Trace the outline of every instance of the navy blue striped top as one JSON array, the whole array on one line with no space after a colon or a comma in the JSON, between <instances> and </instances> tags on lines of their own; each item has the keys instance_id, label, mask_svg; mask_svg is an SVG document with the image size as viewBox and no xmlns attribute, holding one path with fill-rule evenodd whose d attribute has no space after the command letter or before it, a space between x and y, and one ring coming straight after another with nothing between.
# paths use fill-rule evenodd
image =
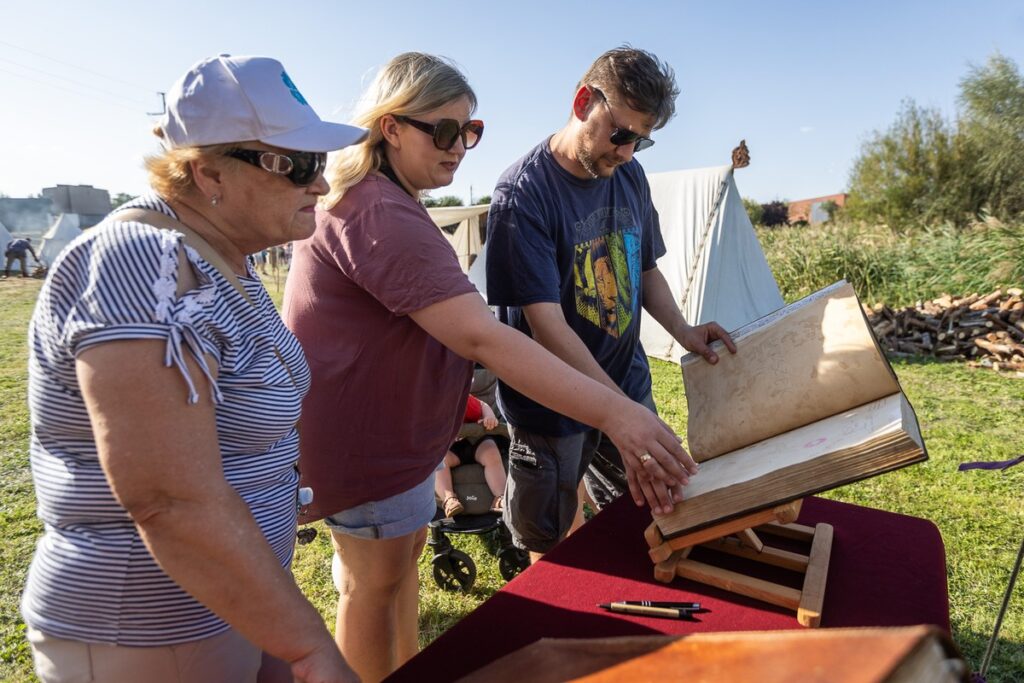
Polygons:
<instances>
[{"instance_id":1,"label":"navy blue striped top","mask_svg":"<svg viewBox=\"0 0 1024 683\"><path fill-rule=\"evenodd\" d=\"M56 637L129 646L161 646L202 639L225 631L229 626L183 590L158 567L124 508L116 500L101 469L87 411L76 379L75 356L91 346L113 340L154 339L166 342L165 365L178 368L184 379L181 403L199 400L183 354L191 355L209 378L204 352L216 360L217 379L211 384L225 478L249 506L254 518L283 566L291 563L296 520L298 437L295 425L310 376L300 345L282 322L250 263L248 276L238 278L256 306L252 306L221 273L190 247L184 247L199 286L177 297L178 257L182 234L109 218L71 243L56 260L40 294L29 329L29 400L31 416L30 459L43 532L31 565L22 602L22 614L28 625ZM176 218L170 206L151 193L124 207L154 209ZM288 366L284 367L274 350L275 343Z\"/></svg>"}]
</instances>

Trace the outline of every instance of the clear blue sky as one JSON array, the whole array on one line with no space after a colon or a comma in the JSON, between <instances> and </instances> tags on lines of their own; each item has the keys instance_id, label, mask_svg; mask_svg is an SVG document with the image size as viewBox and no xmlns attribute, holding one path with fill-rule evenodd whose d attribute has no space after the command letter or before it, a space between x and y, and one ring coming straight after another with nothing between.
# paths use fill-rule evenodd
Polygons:
<instances>
[{"instance_id":1,"label":"clear blue sky","mask_svg":"<svg viewBox=\"0 0 1024 683\"><path fill-rule=\"evenodd\" d=\"M147 112L159 110L157 91L166 90L194 61L221 52L278 57L322 118L344 121L375 68L400 51L417 50L450 56L462 67L481 100L478 114L488 125L481 145L467 155L453 185L434 194L489 195L501 171L566 120L575 83L594 58L604 50L627 42L652 51L675 68L681 91L675 119L655 135L657 145L639 156L648 172L725 164L735 143L746 137L754 163L736 176L742 194L762 201L803 198L843 191L860 144L874 130L889 126L905 97L955 115L959 79L997 50L1024 67L1024 2L630 2L535 0L505 3L429 0L356 3L338 0L224 2L181 0L172 3L9 1L0 12L0 192L23 197L55 184L89 184L116 192L140 193L147 186L140 159L156 146Z\"/></svg>"}]
</instances>

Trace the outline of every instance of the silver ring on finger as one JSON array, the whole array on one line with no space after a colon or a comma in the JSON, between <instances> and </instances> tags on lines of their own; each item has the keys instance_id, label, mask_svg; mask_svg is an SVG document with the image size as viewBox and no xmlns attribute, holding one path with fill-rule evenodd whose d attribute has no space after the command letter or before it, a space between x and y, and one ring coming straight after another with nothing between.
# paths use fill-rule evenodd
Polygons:
<instances>
[{"instance_id":1,"label":"silver ring on finger","mask_svg":"<svg viewBox=\"0 0 1024 683\"><path fill-rule=\"evenodd\" d=\"M648 461L652 459L652 457L650 453L645 453L641 455L640 454L639 459L642 465L647 463Z\"/></svg>"}]
</instances>

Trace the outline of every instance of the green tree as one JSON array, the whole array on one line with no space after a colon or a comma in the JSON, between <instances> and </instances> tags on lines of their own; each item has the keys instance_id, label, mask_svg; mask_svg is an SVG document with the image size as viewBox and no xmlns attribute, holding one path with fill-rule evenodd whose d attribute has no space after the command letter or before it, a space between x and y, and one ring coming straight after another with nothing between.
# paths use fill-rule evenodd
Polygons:
<instances>
[{"instance_id":1,"label":"green tree","mask_svg":"<svg viewBox=\"0 0 1024 683\"><path fill-rule=\"evenodd\" d=\"M827 221L834 221L841 209L838 203L833 200L828 200L821 203L820 208L827 216Z\"/></svg>"},{"instance_id":2,"label":"green tree","mask_svg":"<svg viewBox=\"0 0 1024 683\"><path fill-rule=\"evenodd\" d=\"M119 193L111 197L111 209L115 209L124 204L130 201L134 198L132 195L125 193Z\"/></svg>"},{"instance_id":3,"label":"green tree","mask_svg":"<svg viewBox=\"0 0 1024 683\"><path fill-rule=\"evenodd\" d=\"M451 195L447 195L436 198L430 197L423 198L423 205L429 208L440 207L454 207L463 206L463 200L457 196Z\"/></svg>"},{"instance_id":4,"label":"green tree","mask_svg":"<svg viewBox=\"0 0 1024 683\"><path fill-rule=\"evenodd\" d=\"M756 226L762 224L763 214L763 209L761 204L753 199L743 198L742 201L751 223Z\"/></svg>"},{"instance_id":5,"label":"green tree","mask_svg":"<svg viewBox=\"0 0 1024 683\"><path fill-rule=\"evenodd\" d=\"M1024 80L1017 66L1011 59L997 53L989 58L984 66L972 66L967 76L960 82L961 126L963 133L977 152L976 175L982 190L984 204L993 215L1005 221L1024 214Z\"/></svg>"},{"instance_id":6,"label":"green tree","mask_svg":"<svg viewBox=\"0 0 1024 683\"><path fill-rule=\"evenodd\" d=\"M850 196L846 211L853 217L871 221L883 221L898 230L915 223L932 223L947 221L961 224L981 210L981 198L971 171L976 156L975 149L966 138L958 133L955 125L946 121L938 110L921 107L907 99L895 122L886 132L877 132L863 145L860 156L855 160L850 179Z\"/></svg>"},{"instance_id":7,"label":"green tree","mask_svg":"<svg viewBox=\"0 0 1024 683\"><path fill-rule=\"evenodd\" d=\"M489 205L491 202L491 195L484 195L475 201L475 205Z\"/></svg>"}]
</instances>

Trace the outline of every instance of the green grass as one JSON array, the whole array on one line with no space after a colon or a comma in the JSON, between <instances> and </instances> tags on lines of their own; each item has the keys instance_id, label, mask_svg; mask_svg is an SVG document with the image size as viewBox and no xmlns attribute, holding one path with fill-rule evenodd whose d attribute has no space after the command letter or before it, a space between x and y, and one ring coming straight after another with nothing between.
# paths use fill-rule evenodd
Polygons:
<instances>
[{"instance_id":1,"label":"green grass","mask_svg":"<svg viewBox=\"0 0 1024 683\"><path fill-rule=\"evenodd\" d=\"M827 497L930 519L941 529L946 547L953 635L972 667L979 667L1024 529L1024 466L1002 472L956 472L956 466L965 460L1005 460L1024 451L1024 381L952 364L895 362L894 367L919 417L930 455L929 462L827 493ZM26 407L25 332L39 281L0 281L0 400L3 408L0 421L0 534L5 540L0 558L0 681L32 681L30 657L17 607L26 572L40 527L34 515L34 502L27 462L28 417ZM421 641L426 645L505 584L498 574L497 562L481 538L461 536L455 544L474 558L479 575L469 595L447 593L438 589L432 578L429 551L420 560L421 598ZM298 582L333 630L335 593L330 580L330 543L323 529L314 542L297 548L294 570ZM1019 585L1002 628L1001 637L989 675L990 683L1024 681L1024 585ZM655 397L663 417L681 433L685 430L687 409L678 367L652 360ZM278 303L281 298L272 278L267 279L268 290Z\"/></svg>"}]
</instances>

